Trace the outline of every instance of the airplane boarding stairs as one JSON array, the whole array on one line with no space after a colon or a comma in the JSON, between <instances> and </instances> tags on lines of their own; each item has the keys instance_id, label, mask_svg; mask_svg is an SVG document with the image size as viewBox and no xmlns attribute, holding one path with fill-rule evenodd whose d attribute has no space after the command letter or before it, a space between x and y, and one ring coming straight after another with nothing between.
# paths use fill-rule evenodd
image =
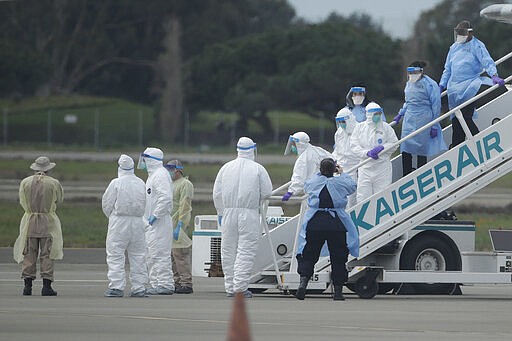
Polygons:
<instances>
[{"instance_id":1,"label":"airplane boarding stairs","mask_svg":"<svg viewBox=\"0 0 512 341\"><path fill-rule=\"evenodd\" d=\"M358 260L362 259L453 205L481 189L512 170L512 94L510 90L478 109L479 117L500 118L472 138L466 123L462 124L468 138L465 142L437 157L412 173L393 182L385 191L377 193L348 211L360 232L360 253ZM301 213L270 231L263 221L266 232L260 241L250 286L253 291L276 288L286 291L296 289L300 278L296 272L296 235L302 223L302 211L306 209L305 197L295 199L301 201ZM330 281L330 261L328 256L320 259L315 268L315 279L310 282L308 289L324 290ZM497 88L493 86L488 90L448 112L398 143L426 129L452 114L459 116L461 108ZM393 160L393 168L402 168L399 156ZM274 191L274 195L279 193L289 185L285 184ZM349 257L348 267L356 261L353 257ZM280 196L273 196L270 200L279 200ZM512 75L505 80L510 83ZM361 162L359 167L371 159ZM443 133L452 126L443 129ZM359 276L354 272L349 275Z\"/></svg>"}]
</instances>

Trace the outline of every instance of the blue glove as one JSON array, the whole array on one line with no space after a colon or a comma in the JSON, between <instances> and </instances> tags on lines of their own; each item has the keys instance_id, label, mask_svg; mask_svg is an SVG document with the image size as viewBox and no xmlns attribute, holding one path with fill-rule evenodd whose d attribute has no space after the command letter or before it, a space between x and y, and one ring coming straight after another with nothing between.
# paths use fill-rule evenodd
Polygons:
<instances>
[{"instance_id":1,"label":"blue glove","mask_svg":"<svg viewBox=\"0 0 512 341\"><path fill-rule=\"evenodd\" d=\"M375 147L374 148L367 152L367 156L368 156L376 160L378 159L378 155L384 148L384 146L383 145L379 145Z\"/></svg>"},{"instance_id":2,"label":"blue glove","mask_svg":"<svg viewBox=\"0 0 512 341\"><path fill-rule=\"evenodd\" d=\"M492 76L493 85L494 84L499 84L501 86L505 85L505 81L503 79L496 75Z\"/></svg>"},{"instance_id":3,"label":"blue glove","mask_svg":"<svg viewBox=\"0 0 512 341\"><path fill-rule=\"evenodd\" d=\"M430 137L432 138L436 138L438 134L437 128L435 127L431 127L430 132Z\"/></svg>"},{"instance_id":4,"label":"blue glove","mask_svg":"<svg viewBox=\"0 0 512 341\"><path fill-rule=\"evenodd\" d=\"M293 194L292 192L287 192L287 193L283 195L282 200L283 201L288 201Z\"/></svg>"},{"instance_id":5,"label":"blue glove","mask_svg":"<svg viewBox=\"0 0 512 341\"><path fill-rule=\"evenodd\" d=\"M393 121L397 124L399 123L402 118L402 116L399 112L399 114L393 118Z\"/></svg>"},{"instance_id":6,"label":"blue glove","mask_svg":"<svg viewBox=\"0 0 512 341\"><path fill-rule=\"evenodd\" d=\"M181 229L183 225L183 222L181 221L179 221L176 227L173 232L173 236L174 240L178 240L179 234Z\"/></svg>"},{"instance_id":7,"label":"blue glove","mask_svg":"<svg viewBox=\"0 0 512 341\"><path fill-rule=\"evenodd\" d=\"M158 219L153 215L151 215L148 220L149 225L153 225L153 223Z\"/></svg>"},{"instance_id":8,"label":"blue glove","mask_svg":"<svg viewBox=\"0 0 512 341\"><path fill-rule=\"evenodd\" d=\"M446 89L443 85L439 84L439 89L441 94L445 89L446 91Z\"/></svg>"},{"instance_id":9,"label":"blue glove","mask_svg":"<svg viewBox=\"0 0 512 341\"><path fill-rule=\"evenodd\" d=\"M222 215L218 215L218 225L221 226L222 224Z\"/></svg>"}]
</instances>

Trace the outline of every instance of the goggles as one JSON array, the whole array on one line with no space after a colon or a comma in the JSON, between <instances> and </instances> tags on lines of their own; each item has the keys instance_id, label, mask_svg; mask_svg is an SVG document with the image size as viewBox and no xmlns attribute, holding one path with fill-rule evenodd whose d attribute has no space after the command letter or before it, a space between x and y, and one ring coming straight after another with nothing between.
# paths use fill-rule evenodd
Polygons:
<instances>
[{"instance_id":1,"label":"goggles","mask_svg":"<svg viewBox=\"0 0 512 341\"><path fill-rule=\"evenodd\" d=\"M150 158L158 161L162 161L164 159L156 157L155 157L148 154L141 153L143 154L140 155L144 158Z\"/></svg>"}]
</instances>

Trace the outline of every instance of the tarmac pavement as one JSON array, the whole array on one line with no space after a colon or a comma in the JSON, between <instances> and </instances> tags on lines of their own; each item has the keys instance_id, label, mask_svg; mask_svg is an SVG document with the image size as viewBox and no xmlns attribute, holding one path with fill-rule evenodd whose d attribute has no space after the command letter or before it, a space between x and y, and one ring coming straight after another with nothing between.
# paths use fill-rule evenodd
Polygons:
<instances>
[{"instance_id":1,"label":"tarmac pavement","mask_svg":"<svg viewBox=\"0 0 512 341\"><path fill-rule=\"evenodd\" d=\"M57 297L40 297L41 279L34 282L34 296L21 296L22 284L19 265L11 263L7 257L12 250L6 247L0 250L0 340L164 340L226 340L233 300L225 297L222 278L194 278L194 295L155 296L144 298L102 298L107 283L103 249L81 250L65 249L65 261L57 262L55 268ZM253 340L400 340L512 340L512 285L463 286L463 296L402 296L386 295L367 300L359 299L355 294L346 294L347 301L335 302L327 295L308 296L302 301L274 292L257 295L245 301Z\"/></svg>"}]
</instances>

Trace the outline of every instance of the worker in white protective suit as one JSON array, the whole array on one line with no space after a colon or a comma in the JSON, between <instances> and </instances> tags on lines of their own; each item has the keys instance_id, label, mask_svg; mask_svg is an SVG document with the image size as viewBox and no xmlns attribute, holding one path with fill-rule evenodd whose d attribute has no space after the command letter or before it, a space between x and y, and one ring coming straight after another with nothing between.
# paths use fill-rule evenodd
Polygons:
<instances>
[{"instance_id":1,"label":"worker in white protective suit","mask_svg":"<svg viewBox=\"0 0 512 341\"><path fill-rule=\"evenodd\" d=\"M345 107L338 111L335 120L337 129L334 136L335 143L334 150L332 154L338 166L341 166L345 174L348 174L357 184L357 168L349 173L346 171L358 165L360 161L358 156L353 151L350 143L350 139L357 122L355 117L348 107ZM348 196L348 201L346 208L348 209L356 204L356 195L355 193Z\"/></svg>"},{"instance_id":2,"label":"worker in white protective suit","mask_svg":"<svg viewBox=\"0 0 512 341\"><path fill-rule=\"evenodd\" d=\"M214 204L218 214L218 222L222 229L221 252L222 266L224 274L225 291L228 297L233 297L235 292L242 292L245 298L251 298L252 294L248 287L260 236L262 232L260 205L263 199L271 195L272 191L272 184L269 176L264 167L254 161L256 145L251 138L241 137L237 144L238 157L222 166L217 175L213 189L213 196Z\"/></svg>"},{"instance_id":3,"label":"worker in white protective suit","mask_svg":"<svg viewBox=\"0 0 512 341\"><path fill-rule=\"evenodd\" d=\"M288 188L287 192L282 196L282 201L288 201L292 195L304 194L304 183L308 178L319 171L319 166L322 159L327 158L333 158L332 154L320 147L311 145L309 136L304 132L297 132L289 137L284 155L292 153L298 154L298 157L294 165L293 172L291 179L291 183Z\"/></svg>"},{"instance_id":4,"label":"worker in white protective suit","mask_svg":"<svg viewBox=\"0 0 512 341\"><path fill-rule=\"evenodd\" d=\"M376 102L371 102L365 107L367 120L356 125L350 141L354 153L359 157L360 161L364 161L370 156L373 160L358 168L357 195L357 203L361 202L368 198L372 195L384 189L392 183L392 165L390 159L393 152L397 149L398 145L395 145L398 140L393 128L387 123L382 121L383 110Z\"/></svg>"},{"instance_id":5,"label":"worker in white protective suit","mask_svg":"<svg viewBox=\"0 0 512 341\"><path fill-rule=\"evenodd\" d=\"M109 219L106 246L109 285L103 296L110 297L123 297L126 283L125 274L125 250L128 256L130 271L131 297L145 297L148 278L146 263L145 226L142 219L145 210L146 192L144 182L134 174L134 160L129 156L122 154L118 160L118 177L111 181L102 198L102 210Z\"/></svg>"},{"instance_id":6,"label":"worker in white protective suit","mask_svg":"<svg viewBox=\"0 0 512 341\"><path fill-rule=\"evenodd\" d=\"M138 167L140 169L146 169L148 173L148 178L146 182L146 206L143 220L146 225L147 262L150 288L146 292L151 295L170 295L174 293L174 283L171 260L172 234L173 230L171 216L173 197L172 181L170 175L163 165L163 152L159 149L150 147L145 149L144 153L140 157Z\"/></svg>"}]
</instances>

